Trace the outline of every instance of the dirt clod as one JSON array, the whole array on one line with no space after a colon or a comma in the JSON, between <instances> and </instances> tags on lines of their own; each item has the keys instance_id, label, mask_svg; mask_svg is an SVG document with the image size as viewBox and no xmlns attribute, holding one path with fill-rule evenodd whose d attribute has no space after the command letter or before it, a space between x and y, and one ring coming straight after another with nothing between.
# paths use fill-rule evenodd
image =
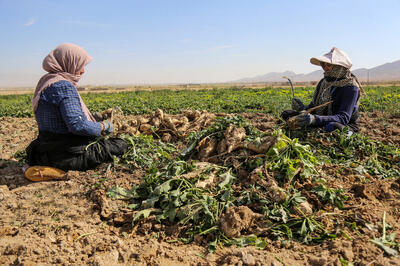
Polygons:
<instances>
[{"instance_id":1,"label":"dirt clod","mask_svg":"<svg viewBox=\"0 0 400 266\"><path fill-rule=\"evenodd\" d=\"M246 206L240 206L238 207L230 207L226 212L220 219L220 228L226 236L231 237L239 237L242 231L249 230L254 222L260 215L256 214L250 209Z\"/></svg>"},{"instance_id":2,"label":"dirt clod","mask_svg":"<svg viewBox=\"0 0 400 266\"><path fill-rule=\"evenodd\" d=\"M242 254L242 261L244 265L254 266L256 263L256 261L254 257L252 257L254 256L248 253L244 252Z\"/></svg>"}]
</instances>

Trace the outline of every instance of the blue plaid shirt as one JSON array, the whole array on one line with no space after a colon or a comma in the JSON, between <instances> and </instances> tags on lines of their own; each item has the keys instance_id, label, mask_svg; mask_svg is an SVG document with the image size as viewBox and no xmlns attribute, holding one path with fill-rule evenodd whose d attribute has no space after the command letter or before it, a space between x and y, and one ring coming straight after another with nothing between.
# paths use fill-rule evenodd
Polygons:
<instances>
[{"instance_id":1,"label":"blue plaid shirt","mask_svg":"<svg viewBox=\"0 0 400 266\"><path fill-rule=\"evenodd\" d=\"M36 118L39 130L40 131L44 131L62 134L70 134L88 136L99 136L101 132L101 125L97 122L88 121L82 110L78 93L74 87L70 82L64 80L55 83L48 87L41 95L36 112Z\"/></svg>"}]
</instances>

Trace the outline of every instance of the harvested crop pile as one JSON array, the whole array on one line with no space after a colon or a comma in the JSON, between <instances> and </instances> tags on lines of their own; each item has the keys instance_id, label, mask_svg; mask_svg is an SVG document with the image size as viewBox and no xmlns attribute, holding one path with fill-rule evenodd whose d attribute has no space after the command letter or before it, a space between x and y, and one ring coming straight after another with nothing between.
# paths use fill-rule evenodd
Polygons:
<instances>
[{"instance_id":1,"label":"harvested crop pile","mask_svg":"<svg viewBox=\"0 0 400 266\"><path fill-rule=\"evenodd\" d=\"M398 175L399 149L378 143L371 143L369 139L358 135L347 137L346 132L339 132L321 137L314 131L298 136L301 140L287 137L281 130L269 131L259 131L239 116L228 115L223 117L217 117L209 127L186 135L186 147L180 151L171 143L167 144L160 140L143 136L127 136L133 147L118 163L125 167L146 168L146 174L140 184L129 187L110 187L107 194L111 199L127 202L134 231L143 233L148 226L155 228L166 238L179 239L185 243L194 241L200 244L208 244L211 251L222 245L252 245L264 249L269 241L278 240L295 240L306 243L319 242L348 235L345 224L359 224L358 216L354 213L345 211L347 201L354 199L349 190L344 190L326 178L330 171L325 167L331 163L342 164L344 169L351 167L356 171L379 178L388 178ZM388 160L396 162L394 168L387 167ZM382 238L380 243L387 248L392 248ZM331 145L326 138L337 141L338 145ZM157 132L162 132L162 127L158 127ZM377 169L370 166L374 162ZM311 139L310 145L305 144ZM145 149L150 145L152 149Z\"/></svg>"},{"instance_id":2,"label":"harvested crop pile","mask_svg":"<svg viewBox=\"0 0 400 266\"><path fill-rule=\"evenodd\" d=\"M242 163L236 158L242 158L246 162L266 153L270 147L274 145L276 141L276 136L268 135L256 129L245 121L242 117L234 116L226 116L215 123L207 129L194 133L188 137L188 145L181 155L186 159L190 158L219 164L225 166L232 165L237 171Z\"/></svg>"},{"instance_id":3,"label":"harvested crop pile","mask_svg":"<svg viewBox=\"0 0 400 266\"><path fill-rule=\"evenodd\" d=\"M172 142L178 140L183 140L188 135L193 132L196 132L208 127L214 122L216 115L209 113L205 110L201 111L193 110L184 110L181 114L175 115L166 114L160 109L157 110L148 115L139 116L128 118L124 117L121 111L117 112L116 113L114 118L117 134L126 133L133 135L137 135L141 134L148 135L153 135L159 137L165 142ZM107 116L103 118L110 118Z\"/></svg>"}]
</instances>

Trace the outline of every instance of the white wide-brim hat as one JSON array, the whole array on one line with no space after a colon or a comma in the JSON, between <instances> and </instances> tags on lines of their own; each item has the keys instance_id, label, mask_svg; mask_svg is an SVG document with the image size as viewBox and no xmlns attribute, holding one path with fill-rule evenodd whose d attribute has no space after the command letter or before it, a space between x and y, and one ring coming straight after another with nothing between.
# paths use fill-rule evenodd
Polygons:
<instances>
[{"instance_id":1,"label":"white wide-brim hat","mask_svg":"<svg viewBox=\"0 0 400 266\"><path fill-rule=\"evenodd\" d=\"M335 47L333 47L329 53L323 55L323 56L316 57L310 58L310 62L315 65L321 66L321 62L327 63L335 65L339 65L349 69L352 67L352 63L350 59L347 54L343 51Z\"/></svg>"}]
</instances>

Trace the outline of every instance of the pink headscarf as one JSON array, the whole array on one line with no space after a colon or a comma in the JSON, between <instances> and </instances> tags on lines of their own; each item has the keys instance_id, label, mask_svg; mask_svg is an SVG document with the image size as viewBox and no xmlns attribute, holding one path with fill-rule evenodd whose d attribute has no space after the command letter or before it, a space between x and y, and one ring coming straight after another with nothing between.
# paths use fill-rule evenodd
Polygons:
<instances>
[{"instance_id":1,"label":"pink headscarf","mask_svg":"<svg viewBox=\"0 0 400 266\"><path fill-rule=\"evenodd\" d=\"M59 81L66 80L72 83L75 88L81 77L78 72L83 69L86 65L92 61L92 57L82 48L76 45L69 43L63 43L50 52L44 59L42 65L43 69L49 73L44 75L39 81L36 88L32 102L34 113L36 112L41 93L53 84ZM88 120L94 122L96 121L78 93L82 110Z\"/></svg>"}]
</instances>

